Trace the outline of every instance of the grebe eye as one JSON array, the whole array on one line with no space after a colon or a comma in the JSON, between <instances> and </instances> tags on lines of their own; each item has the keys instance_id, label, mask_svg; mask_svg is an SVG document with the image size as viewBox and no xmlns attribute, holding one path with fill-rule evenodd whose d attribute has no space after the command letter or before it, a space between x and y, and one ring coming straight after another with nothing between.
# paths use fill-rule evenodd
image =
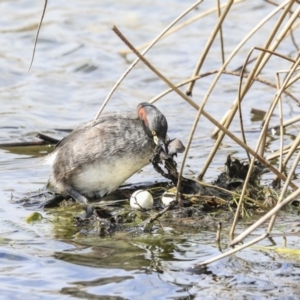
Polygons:
<instances>
[{"instance_id":1,"label":"grebe eye","mask_svg":"<svg viewBox=\"0 0 300 300\"><path fill-rule=\"evenodd\" d=\"M153 136L156 136L157 135L156 132L157 131L153 131L151 132Z\"/></svg>"}]
</instances>

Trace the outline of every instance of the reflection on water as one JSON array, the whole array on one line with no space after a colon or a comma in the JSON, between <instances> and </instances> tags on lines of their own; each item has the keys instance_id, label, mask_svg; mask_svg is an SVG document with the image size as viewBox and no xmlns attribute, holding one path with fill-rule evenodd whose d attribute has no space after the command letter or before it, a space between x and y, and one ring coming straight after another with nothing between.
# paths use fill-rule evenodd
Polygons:
<instances>
[{"instance_id":1,"label":"reflection on water","mask_svg":"<svg viewBox=\"0 0 300 300\"><path fill-rule=\"evenodd\" d=\"M54 148L44 146L36 147L0 149L1 206L0 211L1 234L0 245L0 293L3 299L26 298L30 292L30 299L82 298L87 299L137 299L142 297L146 299L209 299L264 298L283 298L299 294L299 261L294 257L271 251L261 251L251 248L236 255L213 264L204 272L189 271L194 265L219 253L215 240L214 228L209 227L175 232L168 228L149 234L135 236L121 233L105 238L79 236L76 228L71 232L64 232L63 219L60 227L51 223L51 211L42 212L45 219L33 224L27 224L24 219L32 212L19 205L12 204L10 199L41 188L47 183L49 169L41 163L41 158ZM68 3L49 1L32 69L28 72L36 28L41 15L43 1L28 0L24 1L0 1L0 64L0 143L35 141L38 132L60 139L67 133L57 129L72 129L94 117L100 105L115 82L135 57L131 54L124 57L118 53L125 47L109 28L116 24L135 46L152 39L169 23L191 4L184 1L152 2L124 1L88 1L76 0ZM191 75L208 36L215 23L215 15L210 15L162 41L146 56L165 76L178 83ZM139 102L147 101L167 88L140 62L123 82L104 112L134 109ZM239 39L273 8L260 0L244 2L233 9L224 29L225 42L230 52ZM156 105L168 118L171 137L179 137L185 144L196 112L172 92ZM194 175L200 170L214 142L210 137L213 126L201 117L184 174ZM260 131L260 121L250 117L251 108L267 109L269 101L261 101L274 94L263 85L257 84L244 103L244 123L248 137L248 144L254 145ZM227 76L220 81L220 88L212 93L206 110L219 120L236 97L238 79ZM204 180L212 181L220 171L229 153L235 153L244 159L245 153L230 140L226 139ZM250 47L264 42L272 24L267 24L263 36L257 36L230 65L231 70L241 66ZM217 42L213 47L203 68L203 72L217 69L220 63L219 55L220 49ZM199 104L213 77L207 77L197 84L192 97ZM158 179L159 175L149 166L129 180L133 182ZM280 232L290 229L297 233L297 216L290 215L284 220L285 226ZM284 107L286 115L294 115L294 105L287 97ZM291 235L287 240L290 248L299 248L299 239ZM212 2L205 1L193 15L212 6ZM226 250L228 233L224 233L221 246ZM288 143L298 131L295 127L286 138ZM278 148L275 138L269 149ZM281 237L276 237L276 244L281 245ZM276 64L275 70L287 68ZM240 126L235 120L236 132ZM270 245L269 241L264 241L264 245Z\"/></svg>"}]
</instances>

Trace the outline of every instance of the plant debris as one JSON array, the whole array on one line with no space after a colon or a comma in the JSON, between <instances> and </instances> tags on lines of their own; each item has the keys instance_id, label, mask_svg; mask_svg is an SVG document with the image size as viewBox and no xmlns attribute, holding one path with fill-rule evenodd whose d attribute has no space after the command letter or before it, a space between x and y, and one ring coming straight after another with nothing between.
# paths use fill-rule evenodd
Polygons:
<instances>
[{"instance_id":1,"label":"plant debris","mask_svg":"<svg viewBox=\"0 0 300 300\"><path fill-rule=\"evenodd\" d=\"M177 165L174 159L176 153L182 150L181 142L176 139L170 141L167 145L170 150L168 156L159 146L155 150L151 162L155 170L168 180L154 183L127 184L119 188L99 201L98 199L90 199L95 210L93 215L88 218L82 217L77 213L83 210L71 198L66 199L61 195L46 188L36 192L31 193L20 199L13 199L13 201L31 209L46 209L50 215L52 210L59 218L55 217L53 223L58 222L57 226L60 226L62 214L67 216L64 220L70 220L69 226L75 226L80 235L110 236L117 231L123 231L138 234L143 232L156 230L166 225L175 228L199 228L209 226L216 227L221 219L228 224L233 215L231 209L236 206L235 199L230 191L237 191L242 185L248 170L249 164L238 159L227 156L225 172L221 173L213 185L206 185L195 180L183 177L180 191L180 195L184 207L177 204L175 200L170 202L167 206L162 203L162 197L164 193L175 196L178 177ZM154 199L154 207L151 211L139 210L132 210L128 204L130 196L138 189L144 189L150 192ZM258 191L262 192L261 201L271 196L266 197L260 184L260 177L265 169L257 163L250 180L251 185L249 194L258 195ZM62 207L64 210L56 210L55 207ZM70 210L72 206L76 209ZM160 226L154 224L158 222Z\"/></svg>"}]
</instances>

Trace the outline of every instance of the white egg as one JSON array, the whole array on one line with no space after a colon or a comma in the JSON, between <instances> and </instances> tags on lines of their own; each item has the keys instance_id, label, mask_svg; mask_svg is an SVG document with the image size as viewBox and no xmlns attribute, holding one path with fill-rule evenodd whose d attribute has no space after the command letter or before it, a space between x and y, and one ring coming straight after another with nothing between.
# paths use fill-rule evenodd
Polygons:
<instances>
[{"instance_id":1,"label":"white egg","mask_svg":"<svg viewBox=\"0 0 300 300\"><path fill-rule=\"evenodd\" d=\"M176 194L169 192L165 192L162 196L161 200L164 205L167 206L173 201L176 199Z\"/></svg>"},{"instance_id":2,"label":"white egg","mask_svg":"<svg viewBox=\"0 0 300 300\"><path fill-rule=\"evenodd\" d=\"M130 205L132 208L139 209L151 209L153 206L153 198L151 194L148 191L144 190L136 190L132 195L130 199Z\"/></svg>"}]
</instances>

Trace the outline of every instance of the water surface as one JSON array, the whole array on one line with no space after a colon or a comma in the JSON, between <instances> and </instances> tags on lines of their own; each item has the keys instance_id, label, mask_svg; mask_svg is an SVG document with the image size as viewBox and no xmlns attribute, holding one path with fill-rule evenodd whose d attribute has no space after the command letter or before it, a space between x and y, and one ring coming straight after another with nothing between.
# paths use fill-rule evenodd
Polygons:
<instances>
[{"instance_id":1,"label":"water surface","mask_svg":"<svg viewBox=\"0 0 300 300\"><path fill-rule=\"evenodd\" d=\"M214 299L296 299L299 292L299 257L256 248L251 248L213 264L205 272L191 273L188 268L220 253L215 243L215 228L210 227L176 231L166 227L164 233L158 230L153 233L135 236L119 233L111 237L87 239L77 237L76 232L64 232L64 226L58 227L46 220L29 225L24 221L31 212L20 205L12 204L10 199L39 189L47 183L49 168L40 164L40 160L52 147L23 149L0 149L1 206L0 211L1 234L0 247L0 294L2 299L23 299L29 294L32 299L62 299L66 298L99 299ZM36 30L42 11L43 1L0 1L0 66L0 143L34 141L37 131L60 139L66 134L56 129L71 129L93 118L112 86L135 58L133 54L123 56L118 52L127 48L110 28L115 24L135 46L152 39L193 2L189 1L86 1L78 0L66 3L59 1L49 1L32 68L28 73ZM189 77L216 21L216 15L212 14L160 42L146 57L172 82L179 82ZM140 62L117 90L104 113L121 110L134 110L138 103L149 100L168 87ZM273 8L262 0L246 1L233 8L224 26L224 38L227 55L250 29ZM196 111L172 92L156 104L168 119L171 137L178 137L186 144ZM249 145L254 146L260 132L260 122L251 119L250 108L267 109L275 90L257 83L243 102L244 121ZM214 142L210 137L213 125L201 117L184 173L191 176L199 172ZM210 97L206 110L219 120L237 96L238 78L224 76ZM226 138L205 177L206 181L211 182L222 170L227 155L232 153L244 159L246 155L230 138ZM291 212L279 217L275 233L294 232L288 239L288 248L299 249L298 216ZM264 26L260 33L250 40L227 68L233 70L241 66L251 46L262 46L275 20ZM220 67L220 45L215 41L201 72L214 70ZM200 103L214 76L210 76L198 82L193 93L193 100ZM149 165L128 182L162 179ZM290 98L284 97L284 117L296 116L298 109ZM288 64L281 61L269 66L270 73L264 75L270 80L275 78L272 70L288 68ZM206 1L189 15L193 16L211 7L212 1ZM292 126L285 137L285 143L289 143L299 131ZM278 149L278 135L270 141L269 150ZM294 51L289 40L280 49L289 53ZM229 234L225 229L222 239L222 247L226 249ZM237 119L232 126L234 133L239 133L239 123ZM282 237L273 237L279 249L282 245ZM43 212L44 217L51 218L51 212ZM266 175L265 179L268 184L273 175ZM272 245L267 239L261 245ZM238 228L248 225L247 221Z\"/></svg>"}]
</instances>

